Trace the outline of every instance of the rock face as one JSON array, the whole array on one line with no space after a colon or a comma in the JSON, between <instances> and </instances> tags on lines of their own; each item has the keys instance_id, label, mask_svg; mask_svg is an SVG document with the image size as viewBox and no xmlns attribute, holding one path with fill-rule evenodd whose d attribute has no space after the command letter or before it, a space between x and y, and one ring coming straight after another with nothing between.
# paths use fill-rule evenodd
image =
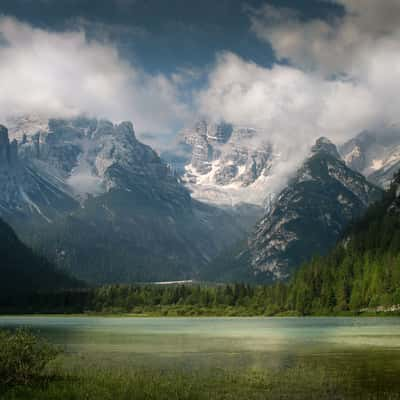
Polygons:
<instances>
[{"instance_id":1,"label":"rock face","mask_svg":"<svg viewBox=\"0 0 400 400\"><path fill-rule=\"evenodd\" d=\"M260 140L260 132L252 128L236 126L224 123L214 124L204 121L200 121L191 128L181 132L182 140L192 148L191 163L187 165L183 179L187 187L191 190L193 197L209 203L225 206L230 206L245 203L263 205L267 191L267 182L270 171L276 157L271 146L268 142Z\"/></svg>"},{"instance_id":2,"label":"rock face","mask_svg":"<svg viewBox=\"0 0 400 400\"><path fill-rule=\"evenodd\" d=\"M230 214L192 199L189 192L153 150L137 140L131 123L127 121L114 126L111 122L81 117L67 120L53 119L48 121L46 130L29 133L26 123L22 134L14 130L14 135L21 138L18 147L19 161L15 167L9 162L4 170L6 178L0 177L1 194L0 213L12 224L28 243L43 249L50 258L79 277L91 282L118 282L145 281L193 277L198 269L224 248L243 235L243 230ZM12 153L11 146L4 138L6 145L5 155ZM68 208L61 200L70 202Z\"/></svg>"},{"instance_id":3,"label":"rock face","mask_svg":"<svg viewBox=\"0 0 400 400\"><path fill-rule=\"evenodd\" d=\"M79 205L68 192L67 187L59 182L55 176L53 176L47 171L29 160L19 160L18 145L16 140L9 141L8 132L7 128L0 124L0 215L6 218L21 219L30 218L36 220L45 220L49 222L56 217L70 211Z\"/></svg>"},{"instance_id":4,"label":"rock face","mask_svg":"<svg viewBox=\"0 0 400 400\"><path fill-rule=\"evenodd\" d=\"M231 261L224 264L229 268L232 264L246 279L266 282L288 278L293 270L315 255L326 253L337 241L344 228L353 220L361 216L371 202L378 200L382 194L381 190L368 182L364 176L351 170L340 158L336 148L327 138L319 138L312 149L311 153L283 191L278 195L269 211L259 222L246 243L230 256ZM221 271L226 275L227 271Z\"/></svg>"},{"instance_id":5,"label":"rock face","mask_svg":"<svg viewBox=\"0 0 400 400\"><path fill-rule=\"evenodd\" d=\"M365 175L370 181L375 183L384 188L388 188L393 177L400 167L400 130L397 126L374 132L366 131L361 133L357 136L340 147L340 152L344 160L349 167Z\"/></svg>"}]
</instances>

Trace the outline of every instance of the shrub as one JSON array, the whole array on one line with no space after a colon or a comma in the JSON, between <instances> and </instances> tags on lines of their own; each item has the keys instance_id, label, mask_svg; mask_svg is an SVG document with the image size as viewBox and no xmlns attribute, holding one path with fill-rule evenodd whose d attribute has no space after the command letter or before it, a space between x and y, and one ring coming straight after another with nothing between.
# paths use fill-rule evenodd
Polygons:
<instances>
[{"instance_id":1,"label":"shrub","mask_svg":"<svg viewBox=\"0 0 400 400\"><path fill-rule=\"evenodd\" d=\"M0 331L0 385L7 386L19 384L29 384L40 376L48 362L56 358L60 351L54 346L25 330L20 329L14 332Z\"/></svg>"}]
</instances>

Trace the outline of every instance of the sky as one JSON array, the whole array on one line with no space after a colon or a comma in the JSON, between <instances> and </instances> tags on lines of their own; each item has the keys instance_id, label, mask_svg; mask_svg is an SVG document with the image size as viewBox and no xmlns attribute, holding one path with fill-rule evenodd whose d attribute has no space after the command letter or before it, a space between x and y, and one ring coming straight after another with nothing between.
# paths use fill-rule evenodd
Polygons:
<instances>
[{"instance_id":1,"label":"sky","mask_svg":"<svg viewBox=\"0 0 400 400\"><path fill-rule=\"evenodd\" d=\"M0 120L12 114L36 113L54 116L69 116L85 113L118 121L131 119L140 137L147 138L157 148L168 147L179 130L200 118L262 128L270 141L288 154L304 154L315 139L323 135L340 144L365 129L378 130L398 123L400 81L400 0L244 0L107 0L1 0L0 7Z\"/></svg>"}]
</instances>

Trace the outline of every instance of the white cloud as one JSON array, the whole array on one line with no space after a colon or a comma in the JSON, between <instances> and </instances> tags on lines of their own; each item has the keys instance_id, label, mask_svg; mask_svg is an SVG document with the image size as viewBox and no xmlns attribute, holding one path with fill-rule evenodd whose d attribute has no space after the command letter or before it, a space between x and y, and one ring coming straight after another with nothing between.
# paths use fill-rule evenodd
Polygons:
<instances>
[{"instance_id":1,"label":"white cloud","mask_svg":"<svg viewBox=\"0 0 400 400\"><path fill-rule=\"evenodd\" d=\"M295 68L299 68L310 76L318 76L330 83L335 76L342 87L348 89L348 97L342 101L349 106L337 115L335 119L345 121L351 116L357 118L357 102L352 95L351 87L361 89L369 98L371 118L364 119L365 128L369 127L370 122L380 120L388 124L398 123L400 80L400 2L396 0L377 1L373 0L330 0L332 2L342 6L345 15L329 20L316 19L304 21L298 13L288 9L277 8L267 5L251 12L252 29L260 39L270 42L279 59L288 59Z\"/></svg>"},{"instance_id":2,"label":"white cloud","mask_svg":"<svg viewBox=\"0 0 400 400\"><path fill-rule=\"evenodd\" d=\"M12 18L0 17L0 100L0 119L15 114L33 113L38 114L68 116L83 112L119 121L125 119L131 119L139 132L171 133L187 114L188 110L179 100L179 94L172 80L163 75L151 75L123 60L114 46L103 41L88 40L83 30L67 32L51 32L36 28Z\"/></svg>"},{"instance_id":3,"label":"white cloud","mask_svg":"<svg viewBox=\"0 0 400 400\"><path fill-rule=\"evenodd\" d=\"M310 147L319 136L327 136L337 143L350 138L367 127L375 126L381 124L381 108L368 88L351 81L327 80L316 74L306 72L291 66L275 65L271 68L266 68L244 60L233 53L223 53L218 58L216 65L209 77L208 87L198 95L198 107L200 112L215 121L227 121L239 125L248 125L259 128L263 135L257 139L270 141L281 155L280 161L275 170L274 182L269 182L272 191L278 190L284 183L289 174L293 172L309 151Z\"/></svg>"},{"instance_id":4,"label":"white cloud","mask_svg":"<svg viewBox=\"0 0 400 400\"><path fill-rule=\"evenodd\" d=\"M210 74L208 87L199 94L198 104L200 111L214 120L221 120L260 127L265 136L262 140L269 139L283 155L281 164L277 166L277 181L284 181L308 152L310 145L320 136L325 135L338 144L353 137L361 131L399 123L400 93L400 6L399 0L387 0L380 2L373 0L337 0L336 3L344 7L344 16L326 20L318 19L306 20L295 10L267 5L250 11L251 27L258 37L272 45L278 60L270 69L244 60L232 53L224 53L219 56L214 68Z\"/></svg>"},{"instance_id":5,"label":"white cloud","mask_svg":"<svg viewBox=\"0 0 400 400\"><path fill-rule=\"evenodd\" d=\"M259 9L252 9L250 15L252 29L260 39L270 43L279 59L289 59L293 64L308 70L317 71L327 76L331 74L345 74L352 77L361 78L367 78L368 70L368 60L376 61L376 52L380 52L379 57L385 57L381 50L395 45L400 50L400 27L398 22L400 18L400 2L396 0L377 1L373 0L331 0L331 2L340 5L344 8L344 15L329 20L315 19L305 21L299 13L286 8L278 8L267 4ZM388 59L393 54L387 54Z\"/></svg>"},{"instance_id":6,"label":"white cloud","mask_svg":"<svg viewBox=\"0 0 400 400\"><path fill-rule=\"evenodd\" d=\"M369 89L352 81L326 80L315 74L311 74L290 66L276 65L269 69L244 60L231 53L224 53L219 57L216 65L209 78L209 87L199 95L199 107L202 113L216 120L225 120L237 124L249 124L263 128L268 138L283 145L302 144L308 146L317 136L324 135L340 140L344 140L364 128L380 121L380 113L375 109L376 103Z\"/></svg>"}]
</instances>

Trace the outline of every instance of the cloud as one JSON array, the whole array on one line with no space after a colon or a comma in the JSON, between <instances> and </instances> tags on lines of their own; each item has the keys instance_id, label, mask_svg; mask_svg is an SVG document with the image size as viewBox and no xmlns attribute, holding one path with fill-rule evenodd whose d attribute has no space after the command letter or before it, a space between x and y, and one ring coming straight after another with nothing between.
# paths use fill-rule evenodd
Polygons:
<instances>
[{"instance_id":1,"label":"cloud","mask_svg":"<svg viewBox=\"0 0 400 400\"><path fill-rule=\"evenodd\" d=\"M258 38L271 44L277 57L275 64L267 68L245 60L230 52L220 54L209 76L208 85L199 95L197 104L201 113L216 121L222 120L241 125L251 125L259 128L261 134L258 140L269 140L283 157L276 167L276 181L273 189L283 185L288 176L292 173L307 154L312 143L323 134L339 145L365 129L378 130L386 126L399 123L400 91L400 6L399 0L374 1L339 0L335 2L343 8L343 16L326 19L307 19L296 10L265 5L250 12L251 28Z\"/></svg>"},{"instance_id":2,"label":"cloud","mask_svg":"<svg viewBox=\"0 0 400 400\"><path fill-rule=\"evenodd\" d=\"M374 0L332 0L331 2L343 7L344 15L326 20L318 19L304 20L303 16L294 10L267 5L250 11L251 27L259 38L271 44L279 60L287 59L295 65L305 69L318 71L327 76L334 74L344 74L354 77L368 73L368 67L366 58L375 59L375 52L396 44L400 49L400 27L398 23L400 16L400 2L396 0L386 0L382 2Z\"/></svg>"},{"instance_id":3,"label":"cloud","mask_svg":"<svg viewBox=\"0 0 400 400\"><path fill-rule=\"evenodd\" d=\"M382 123L379 99L375 99L373 93L366 87L353 81L325 79L316 74L307 73L297 68L277 64L268 69L244 60L233 53L223 53L219 57L215 67L209 77L208 87L199 96L198 105L202 113L209 116L214 120L224 120L241 125L249 124L262 128L268 139L282 144L299 142L309 145L318 136L325 135L341 141L350 137L366 127Z\"/></svg>"},{"instance_id":4,"label":"cloud","mask_svg":"<svg viewBox=\"0 0 400 400\"><path fill-rule=\"evenodd\" d=\"M306 20L297 12L289 9L272 7L267 5L251 12L252 29L260 39L270 42L279 60L287 59L294 68L300 69L310 76L319 76L329 82L333 81L350 88L349 84L363 90L371 99L370 113L377 115L372 120L376 121L378 116L388 124L398 123L398 112L400 105L398 94L400 90L400 24L400 2L396 0L387 0L380 2L373 0L331 0L342 7L344 11L343 16L325 20L318 19ZM349 106L347 112L338 115L336 119L342 119L355 111L356 116L358 108L350 92L346 102ZM367 118L364 123L367 129L371 118Z\"/></svg>"},{"instance_id":5,"label":"cloud","mask_svg":"<svg viewBox=\"0 0 400 400\"><path fill-rule=\"evenodd\" d=\"M15 114L33 113L54 116L69 116L84 112L101 117L109 118L116 121L131 119L139 132L172 133L187 115L188 109L179 99L179 93L173 81L163 74L151 75L124 60L112 44L104 41L89 40L83 29L67 32L51 32L36 28L12 18L0 17L0 87L1 91L0 104L0 119Z\"/></svg>"},{"instance_id":6,"label":"cloud","mask_svg":"<svg viewBox=\"0 0 400 400\"><path fill-rule=\"evenodd\" d=\"M201 113L214 121L228 121L235 124L256 127L261 133L257 140L271 142L281 155L281 164L277 166L277 181L287 178L288 173L292 172L305 157L314 141L322 135L329 137L337 143L352 137L365 128L381 124L381 111L373 95L367 88L352 81L327 80L316 74L311 74L296 68L276 64L271 68L265 68L245 60L232 53L223 53L218 58L216 65L209 77L208 87L199 94L197 105Z\"/></svg>"}]
</instances>

